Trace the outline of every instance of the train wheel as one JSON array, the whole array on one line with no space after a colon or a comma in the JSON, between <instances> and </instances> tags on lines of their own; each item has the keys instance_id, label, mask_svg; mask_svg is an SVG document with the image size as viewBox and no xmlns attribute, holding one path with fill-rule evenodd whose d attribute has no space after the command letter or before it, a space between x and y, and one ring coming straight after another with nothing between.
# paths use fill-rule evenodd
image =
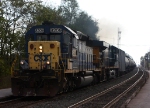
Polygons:
<instances>
[{"instance_id":1,"label":"train wheel","mask_svg":"<svg viewBox=\"0 0 150 108\"><path fill-rule=\"evenodd\" d=\"M67 78L64 78L63 85L63 92L67 92L69 90L69 86Z\"/></svg>"},{"instance_id":2,"label":"train wheel","mask_svg":"<svg viewBox=\"0 0 150 108\"><path fill-rule=\"evenodd\" d=\"M73 91L75 87L75 85L73 81L71 80L70 79L68 85L69 83L69 91Z\"/></svg>"}]
</instances>

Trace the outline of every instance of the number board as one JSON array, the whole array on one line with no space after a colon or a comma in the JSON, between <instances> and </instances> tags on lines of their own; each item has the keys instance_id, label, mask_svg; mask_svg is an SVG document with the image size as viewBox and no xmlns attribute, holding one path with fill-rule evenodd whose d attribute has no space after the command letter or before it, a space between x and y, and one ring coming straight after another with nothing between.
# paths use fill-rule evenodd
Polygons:
<instances>
[{"instance_id":1,"label":"number board","mask_svg":"<svg viewBox=\"0 0 150 108\"><path fill-rule=\"evenodd\" d=\"M44 33L44 28L36 28L35 31L35 33Z\"/></svg>"},{"instance_id":2,"label":"number board","mask_svg":"<svg viewBox=\"0 0 150 108\"><path fill-rule=\"evenodd\" d=\"M53 33L62 33L62 29L60 28L50 28L50 32Z\"/></svg>"}]
</instances>

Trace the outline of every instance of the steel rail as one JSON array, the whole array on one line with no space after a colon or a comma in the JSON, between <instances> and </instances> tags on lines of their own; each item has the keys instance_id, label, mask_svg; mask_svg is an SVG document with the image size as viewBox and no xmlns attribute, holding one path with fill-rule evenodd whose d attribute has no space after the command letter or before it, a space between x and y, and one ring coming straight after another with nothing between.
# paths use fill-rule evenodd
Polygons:
<instances>
[{"instance_id":1,"label":"steel rail","mask_svg":"<svg viewBox=\"0 0 150 108\"><path fill-rule=\"evenodd\" d=\"M9 100L3 101L0 102L0 105L3 104L11 102L25 98L26 97L22 97L18 98Z\"/></svg>"},{"instance_id":2,"label":"steel rail","mask_svg":"<svg viewBox=\"0 0 150 108\"><path fill-rule=\"evenodd\" d=\"M104 108L108 108L112 106L113 105L127 93L133 88L138 84L136 83L139 83L142 79L144 75L144 71L142 75L134 84L133 84L127 89L115 98L103 107ZM142 69L142 71L143 71L143 70Z\"/></svg>"},{"instance_id":3,"label":"steel rail","mask_svg":"<svg viewBox=\"0 0 150 108\"><path fill-rule=\"evenodd\" d=\"M139 70L139 69L138 67L137 73L133 76L122 82L107 89L101 92L94 95L83 100L78 102L79 103L76 103L68 107L68 108L72 108L80 106L83 104L84 104L98 97L103 95L112 90L122 85L127 82L133 78L138 74Z\"/></svg>"},{"instance_id":4,"label":"steel rail","mask_svg":"<svg viewBox=\"0 0 150 108\"><path fill-rule=\"evenodd\" d=\"M33 105L45 101L48 98L40 99L35 101L33 100L33 101L21 101L21 99L31 98L30 97L21 97L21 98L13 99L8 101L3 101L3 102L0 102L0 107L4 107L4 106L8 105L8 106L13 105L14 107L17 107L17 108L26 108L34 105ZM20 104L18 104L19 102ZM21 103L20 102L21 102ZM18 105L17 105L18 104Z\"/></svg>"}]
</instances>

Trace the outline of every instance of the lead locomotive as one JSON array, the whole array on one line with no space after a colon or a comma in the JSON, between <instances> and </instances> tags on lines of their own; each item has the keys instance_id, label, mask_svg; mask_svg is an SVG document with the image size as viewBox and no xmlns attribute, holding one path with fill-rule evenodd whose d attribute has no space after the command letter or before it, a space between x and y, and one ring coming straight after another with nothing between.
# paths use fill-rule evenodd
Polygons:
<instances>
[{"instance_id":1,"label":"lead locomotive","mask_svg":"<svg viewBox=\"0 0 150 108\"><path fill-rule=\"evenodd\" d=\"M63 25L56 25L52 23L44 22L42 25L34 26L26 33L25 38L26 43L25 44L25 54L20 54L26 58L19 57L20 65L20 69L12 71L12 76L11 80L12 86L12 91L13 95L18 96L53 96L59 93L70 90L87 85L99 83L101 81L107 80L110 78L114 78L134 69L135 63L132 58L123 51L103 41L93 40L87 35L83 34L84 33L78 31L74 31L71 29Z\"/></svg>"}]
</instances>

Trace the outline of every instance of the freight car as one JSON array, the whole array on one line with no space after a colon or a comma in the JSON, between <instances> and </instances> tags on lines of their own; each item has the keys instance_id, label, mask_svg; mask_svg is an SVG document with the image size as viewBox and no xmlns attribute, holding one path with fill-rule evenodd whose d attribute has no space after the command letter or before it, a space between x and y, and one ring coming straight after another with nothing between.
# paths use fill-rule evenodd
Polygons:
<instances>
[{"instance_id":1,"label":"freight car","mask_svg":"<svg viewBox=\"0 0 150 108\"><path fill-rule=\"evenodd\" d=\"M14 70L11 80L12 88L12 92L14 96L53 96L58 93L65 92L72 89L92 84L95 84L105 80L119 76L125 73L130 67L130 70L134 68L135 64L130 58L130 56L126 56L125 52L118 48L103 41L93 40L88 36L79 31L75 31L63 25L56 25L52 23L45 22L41 25L38 25L33 27L26 33L25 38L26 43L25 44L25 52L26 52L24 60L21 56L19 70Z\"/></svg>"}]
</instances>

